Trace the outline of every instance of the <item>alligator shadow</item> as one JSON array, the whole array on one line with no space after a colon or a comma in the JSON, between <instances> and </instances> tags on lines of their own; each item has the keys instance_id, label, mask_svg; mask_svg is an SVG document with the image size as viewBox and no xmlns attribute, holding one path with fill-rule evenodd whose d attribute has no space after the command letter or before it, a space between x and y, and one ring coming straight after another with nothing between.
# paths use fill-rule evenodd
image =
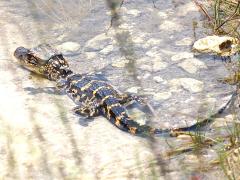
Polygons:
<instances>
[{"instance_id":1,"label":"alligator shadow","mask_svg":"<svg viewBox=\"0 0 240 180\"><path fill-rule=\"evenodd\" d=\"M80 117L78 121L79 125L86 127L90 124L89 123L93 122L94 120L94 118L86 118L81 116L81 117L78 115L76 115Z\"/></svg>"},{"instance_id":2,"label":"alligator shadow","mask_svg":"<svg viewBox=\"0 0 240 180\"><path fill-rule=\"evenodd\" d=\"M37 87L26 87L25 86L24 91L27 91L29 95L44 94L59 95L64 95L64 92L63 92L57 88L55 87L42 87L44 88L39 87L35 88Z\"/></svg>"}]
</instances>

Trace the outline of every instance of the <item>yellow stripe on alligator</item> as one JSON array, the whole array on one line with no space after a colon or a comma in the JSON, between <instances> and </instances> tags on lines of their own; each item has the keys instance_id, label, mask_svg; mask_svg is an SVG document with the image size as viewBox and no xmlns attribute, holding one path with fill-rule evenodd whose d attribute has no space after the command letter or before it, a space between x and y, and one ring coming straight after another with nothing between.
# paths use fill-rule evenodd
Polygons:
<instances>
[{"instance_id":1,"label":"yellow stripe on alligator","mask_svg":"<svg viewBox=\"0 0 240 180\"><path fill-rule=\"evenodd\" d=\"M91 80L91 81L86 84L86 85L81 88L81 91L83 91L89 88L92 84L92 83L97 82L97 83L100 82L105 82L103 81L95 80Z\"/></svg>"},{"instance_id":2,"label":"yellow stripe on alligator","mask_svg":"<svg viewBox=\"0 0 240 180\"><path fill-rule=\"evenodd\" d=\"M108 104L107 109L109 109L109 110L113 108L114 107L118 107L122 106L118 103L114 103L116 104L109 105Z\"/></svg>"},{"instance_id":3,"label":"yellow stripe on alligator","mask_svg":"<svg viewBox=\"0 0 240 180\"><path fill-rule=\"evenodd\" d=\"M105 103L104 102L104 101L111 97L115 97L112 95L109 95L105 96L103 99L102 97L101 104Z\"/></svg>"},{"instance_id":4,"label":"yellow stripe on alligator","mask_svg":"<svg viewBox=\"0 0 240 180\"><path fill-rule=\"evenodd\" d=\"M110 112L113 107L118 107L122 106L118 103L110 105L107 106L107 111L108 115L107 113L109 119L111 116Z\"/></svg>"},{"instance_id":5,"label":"yellow stripe on alligator","mask_svg":"<svg viewBox=\"0 0 240 180\"><path fill-rule=\"evenodd\" d=\"M95 91L94 89L93 93L94 97L98 91L105 88L108 89L110 88L105 86L104 86L100 86L102 87L98 87Z\"/></svg>"},{"instance_id":6,"label":"yellow stripe on alligator","mask_svg":"<svg viewBox=\"0 0 240 180\"><path fill-rule=\"evenodd\" d=\"M87 89L91 86L94 81L95 81L97 80L92 80L89 82L80 89L82 91L86 90Z\"/></svg>"},{"instance_id":7,"label":"yellow stripe on alligator","mask_svg":"<svg viewBox=\"0 0 240 180\"><path fill-rule=\"evenodd\" d=\"M119 127L121 124L120 125L121 120L120 117L116 117L115 121L115 125Z\"/></svg>"}]
</instances>

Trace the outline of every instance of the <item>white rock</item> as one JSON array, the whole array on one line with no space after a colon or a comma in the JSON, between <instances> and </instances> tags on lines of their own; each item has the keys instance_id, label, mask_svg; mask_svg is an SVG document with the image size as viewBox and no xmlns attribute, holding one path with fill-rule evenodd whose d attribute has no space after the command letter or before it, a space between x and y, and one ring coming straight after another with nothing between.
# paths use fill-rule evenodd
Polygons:
<instances>
[{"instance_id":1,"label":"white rock","mask_svg":"<svg viewBox=\"0 0 240 180\"><path fill-rule=\"evenodd\" d=\"M149 73L145 73L142 77L141 79L146 79L150 77L152 75Z\"/></svg>"},{"instance_id":2,"label":"white rock","mask_svg":"<svg viewBox=\"0 0 240 180\"><path fill-rule=\"evenodd\" d=\"M159 49L153 48L145 53L147 54L145 55L152 57L157 58L155 57L159 58L160 61L161 59L161 55L159 51Z\"/></svg>"},{"instance_id":3,"label":"white rock","mask_svg":"<svg viewBox=\"0 0 240 180\"><path fill-rule=\"evenodd\" d=\"M151 65L143 64L139 67L141 70L148 71L152 71L152 69L153 69Z\"/></svg>"},{"instance_id":4,"label":"white rock","mask_svg":"<svg viewBox=\"0 0 240 180\"><path fill-rule=\"evenodd\" d=\"M135 37L133 39L134 44L135 43L140 43L138 44L143 43L145 42L143 37L139 36Z\"/></svg>"},{"instance_id":5,"label":"white rock","mask_svg":"<svg viewBox=\"0 0 240 180\"><path fill-rule=\"evenodd\" d=\"M133 15L135 17L139 16L141 13L142 12L136 9L130 9L132 10L127 10L126 13L130 15Z\"/></svg>"},{"instance_id":6,"label":"white rock","mask_svg":"<svg viewBox=\"0 0 240 180\"><path fill-rule=\"evenodd\" d=\"M191 164L197 164L195 163L199 162L199 157L197 155L193 155L189 154L191 155L186 155L185 160L184 158L184 163Z\"/></svg>"},{"instance_id":7,"label":"white rock","mask_svg":"<svg viewBox=\"0 0 240 180\"><path fill-rule=\"evenodd\" d=\"M178 66L179 66L189 73L195 74L193 73L195 73L200 69L207 69L207 67L204 62L201 61L195 58L191 58L191 59L184 60L184 61L178 64Z\"/></svg>"},{"instance_id":8,"label":"white rock","mask_svg":"<svg viewBox=\"0 0 240 180\"><path fill-rule=\"evenodd\" d=\"M226 36L217 36L213 35L215 36L207 36L196 41L193 46L193 50L202 53L212 53L217 54L221 56L229 56L235 54L238 50L239 46L238 48L239 41L237 38Z\"/></svg>"},{"instance_id":9,"label":"white rock","mask_svg":"<svg viewBox=\"0 0 240 180\"><path fill-rule=\"evenodd\" d=\"M146 88L143 90L147 93L145 94L151 94L156 93L154 91L156 90L152 88Z\"/></svg>"},{"instance_id":10,"label":"white rock","mask_svg":"<svg viewBox=\"0 0 240 180\"><path fill-rule=\"evenodd\" d=\"M159 70L165 69L168 65L168 63L160 61L155 61L157 60L153 61L153 71L155 72Z\"/></svg>"},{"instance_id":11,"label":"white rock","mask_svg":"<svg viewBox=\"0 0 240 180\"><path fill-rule=\"evenodd\" d=\"M184 89L194 93L201 92L203 90L204 86L203 82L200 81L195 79L189 78L181 78L177 79L173 79L168 83L172 86L173 86L172 90L178 90L179 87L182 87Z\"/></svg>"},{"instance_id":12,"label":"white rock","mask_svg":"<svg viewBox=\"0 0 240 180\"><path fill-rule=\"evenodd\" d=\"M109 37L104 33L100 34L96 36L87 42L84 48L84 51L89 51L87 52L96 51L100 51L102 50L107 46L112 44L112 39Z\"/></svg>"},{"instance_id":13,"label":"white rock","mask_svg":"<svg viewBox=\"0 0 240 180\"><path fill-rule=\"evenodd\" d=\"M162 40L161 39L151 38L148 40L147 39L146 45L149 46L159 45L160 44Z\"/></svg>"},{"instance_id":14,"label":"white rock","mask_svg":"<svg viewBox=\"0 0 240 180\"><path fill-rule=\"evenodd\" d=\"M62 43L61 45L57 46L57 49L64 54L70 54L79 50L80 49L80 45L78 43L69 41L69 42Z\"/></svg>"},{"instance_id":15,"label":"white rock","mask_svg":"<svg viewBox=\"0 0 240 180\"><path fill-rule=\"evenodd\" d=\"M171 58L172 61L179 61L183 59L193 58L194 57L193 53L186 52L183 52L179 53L175 55L174 54Z\"/></svg>"},{"instance_id":16,"label":"white rock","mask_svg":"<svg viewBox=\"0 0 240 180\"><path fill-rule=\"evenodd\" d=\"M188 46L192 45L193 41L194 40L190 37L185 37L187 38L184 38L180 40L175 42L176 45L179 46Z\"/></svg>"},{"instance_id":17,"label":"white rock","mask_svg":"<svg viewBox=\"0 0 240 180\"><path fill-rule=\"evenodd\" d=\"M96 57L97 55L97 53L95 52L85 52L85 55L87 59L92 59Z\"/></svg>"},{"instance_id":18,"label":"white rock","mask_svg":"<svg viewBox=\"0 0 240 180\"><path fill-rule=\"evenodd\" d=\"M165 81L159 76L155 76L154 78L153 76L153 80L158 83Z\"/></svg>"},{"instance_id":19,"label":"white rock","mask_svg":"<svg viewBox=\"0 0 240 180\"><path fill-rule=\"evenodd\" d=\"M111 64L114 68L115 67L121 68L125 67L126 64L129 63L129 60L124 60L116 62L115 62Z\"/></svg>"},{"instance_id":20,"label":"white rock","mask_svg":"<svg viewBox=\"0 0 240 180\"><path fill-rule=\"evenodd\" d=\"M172 95L172 93L170 92L162 92L158 93L155 93L154 95L154 99L157 100L164 100L169 99Z\"/></svg>"},{"instance_id":21,"label":"white rock","mask_svg":"<svg viewBox=\"0 0 240 180\"><path fill-rule=\"evenodd\" d=\"M177 22L172 21L168 20L166 20L162 22L160 26L159 24L159 28L160 30L171 31L178 31L176 32L182 31L183 27L182 25Z\"/></svg>"},{"instance_id":22,"label":"white rock","mask_svg":"<svg viewBox=\"0 0 240 180\"><path fill-rule=\"evenodd\" d=\"M159 16L164 19L166 19L168 17L167 13L160 11L158 12L158 16Z\"/></svg>"},{"instance_id":23,"label":"white rock","mask_svg":"<svg viewBox=\"0 0 240 180\"><path fill-rule=\"evenodd\" d=\"M112 52L114 48L113 45L108 45L108 46L101 50L100 53L106 55L110 54L110 52Z\"/></svg>"},{"instance_id":24,"label":"white rock","mask_svg":"<svg viewBox=\"0 0 240 180\"><path fill-rule=\"evenodd\" d=\"M141 87L135 86L136 87L132 87L126 90L126 92L133 93L138 93L138 90L142 88Z\"/></svg>"}]
</instances>

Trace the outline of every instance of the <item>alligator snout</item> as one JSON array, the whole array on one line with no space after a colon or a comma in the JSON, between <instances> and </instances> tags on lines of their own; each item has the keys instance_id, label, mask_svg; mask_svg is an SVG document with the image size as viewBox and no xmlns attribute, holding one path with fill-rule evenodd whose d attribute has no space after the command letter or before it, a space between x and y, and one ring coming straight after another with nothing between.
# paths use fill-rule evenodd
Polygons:
<instances>
[{"instance_id":1,"label":"alligator snout","mask_svg":"<svg viewBox=\"0 0 240 180\"><path fill-rule=\"evenodd\" d=\"M22 60L29 52L29 50L23 47L19 47L15 50L14 55L17 59Z\"/></svg>"}]
</instances>

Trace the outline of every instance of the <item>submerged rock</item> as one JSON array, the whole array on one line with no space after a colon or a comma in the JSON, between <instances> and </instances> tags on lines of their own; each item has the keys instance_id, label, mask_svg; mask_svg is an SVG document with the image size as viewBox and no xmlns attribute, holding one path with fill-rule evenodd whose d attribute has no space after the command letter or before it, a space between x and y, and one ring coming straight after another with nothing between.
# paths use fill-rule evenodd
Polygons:
<instances>
[{"instance_id":1,"label":"submerged rock","mask_svg":"<svg viewBox=\"0 0 240 180\"><path fill-rule=\"evenodd\" d=\"M183 59L193 58L194 57L193 53L187 52L183 52L179 53L175 55L174 54L171 58L171 60L177 62L175 61L179 61Z\"/></svg>"},{"instance_id":2,"label":"submerged rock","mask_svg":"<svg viewBox=\"0 0 240 180\"><path fill-rule=\"evenodd\" d=\"M135 17L138 17L141 13L142 12L136 9L130 9L132 10L127 10L126 13Z\"/></svg>"},{"instance_id":3,"label":"submerged rock","mask_svg":"<svg viewBox=\"0 0 240 180\"><path fill-rule=\"evenodd\" d=\"M121 68L125 67L128 62L129 64L129 60L123 60L121 61L113 62L111 65L114 67Z\"/></svg>"},{"instance_id":4,"label":"submerged rock","mask_svg":"<svg viewBox=\"0 0 240 180\"><path fill-rule=\"evenodd\" d=\"M207 69L207 67L204 62L201 61L195 58L190 58L192 59L187 59L177 65L179 66L189 73L193 74L197 72L200 69Z\"/></svg>"},{"instance_id":5,"label":"submerged rock","mask_svg":"<svg viewBox=\"0 0 240 180\"><path fill-rule=\"evenodd\" d=\"M153 80L158 83L163 82L164 81L162 77L158 76L154 76L156 77L153 77Z\"/></svg>"},{"instance_id":6,"label":"submerged rock","mask_svg":"<svg viewBox=\"0 0 240 180\"><path fill-rule=\"evenodd\" d=\"M68 55L75 52L79 50L81 46L78 43L69 41L70 42L65 42L58 46L57 45L57 49L61 52L66 55Z\"/></svg>"},{"instance_id":7,"label":"submerged rock","mask_svg":"<svg viewBox=\"0 0 240 180\"><path fill-rule=\"evenodd\" d=\"M93 51L100 51L104 49L105 47L109 46L109 49L111 49L112 39L109 37L104 33L103 33L101 34L100 34L89 40L86 44L84 48L84 51L92 52Z\"/></svg>"},{"instance_id":8,"label":"submerged rock","mask_svg":"<svg viewBox=\"0 0 240 180\"><path fill-rule=\"evenodd\" d=\"M192 45L193 41L194 40L190 37L185 37L187 38L184 38L180 40L175 42L176 45L179 46L188 46Z\"/></svg>"},{"instance_id":9,"label":"submerged rock","mask_svg":"<svg viewBox=\"0 0 240 180\"><path fill-rule=\"evenodd\" d=\"M172 95L172 93L170 92L159 92L161 93L156 93L154 94L154 98L156 101L160 100L164 100L169 99Z\"/></svg>"},{"instance_id":10,"label":"submerged rock","mask_svg":"<svg viewBox=\"0 0 240 180\"><path fill-rule=\"evenodd\" d=\"M138 93L138 90L142 88L141 87L135 86L136 87L132 87L126 90L126 92L133 93Z\"/></svg>"},{"instance_id":11,"label":"submerged rock","mask_svg":"<svg viewBox=\"0 0 240 180\"><path fill-rule=\"evenodd\" d=\"M169 82L172 87L173 87L172 90L176 90L180 88L178 87L182 87L184 89L194 93L201 92L203 90L204 84L204 83L198 80L190 78L181 78L177 79L173 79Z\"/></svg>"}]
</instances>

